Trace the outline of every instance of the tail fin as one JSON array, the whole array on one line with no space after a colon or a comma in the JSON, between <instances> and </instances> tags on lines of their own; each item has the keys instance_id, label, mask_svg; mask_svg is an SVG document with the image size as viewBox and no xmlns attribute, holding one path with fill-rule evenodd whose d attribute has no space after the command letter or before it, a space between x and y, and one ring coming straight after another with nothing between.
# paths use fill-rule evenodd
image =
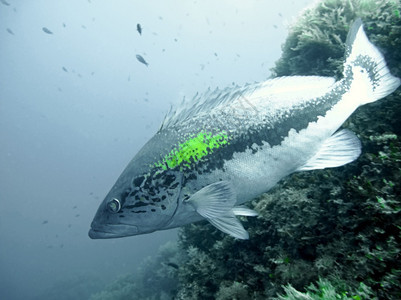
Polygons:
<instances>
[{"instance_id":1,"label":"tail fin","mask_svg":"<svg viewBox=\"0 0 401 300\"><path fill-rule=\"evenodd\" d=\"M346 77L352 75L354 80L359 80L360 77L367 83L371 90L362 96L367 99L360 99L361 101L360 105L376 101L392 93L399 87L401 82L399 78L392 76L387 66L383 56L380 52L368 39L363 29L363 25L361 19L357 19L352 25L347 37L348 54L344 68L344 76Z\"/></svg>"}]
</instances>

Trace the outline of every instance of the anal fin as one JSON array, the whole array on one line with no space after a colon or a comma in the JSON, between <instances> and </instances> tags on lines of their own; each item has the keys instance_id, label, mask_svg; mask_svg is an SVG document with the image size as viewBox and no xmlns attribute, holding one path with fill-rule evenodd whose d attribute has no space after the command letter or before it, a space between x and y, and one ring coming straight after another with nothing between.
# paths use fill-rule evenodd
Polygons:
<instances>
[{"instance_id":1,"label":"anal fin","mask_svg":"<svg viewBox=\"0 0 401 300\"><path fill-rule=\"evenodd\" d=\"M217 218L209 219L207 219L210 223L218 229L236 238L241 239L249 239L249 234L244 228L241 223L235 216L232 212L231 214L224 215Z\"/></svg>"}]
</instances>

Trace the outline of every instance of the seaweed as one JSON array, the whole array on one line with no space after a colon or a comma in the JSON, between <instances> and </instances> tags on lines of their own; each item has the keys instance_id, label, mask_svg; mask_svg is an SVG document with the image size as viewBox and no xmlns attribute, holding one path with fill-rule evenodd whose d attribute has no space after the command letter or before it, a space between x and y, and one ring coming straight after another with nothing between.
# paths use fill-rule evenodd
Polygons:
<instances>
[{"instance_id":1,"label":"seaweed","mask_svg":"<svg viewBox=\"0 0 401 300\"><path fill-rule=\"evenodd\" d=\"M358 288L354 291L347 291L346 283L342 282L335 278L335 284L326 279L319 279L316 286L314 283L307 287L306 292L301 292L297 290L289 284L283 287L286 295L279 295L278 300L295 300L299 299L312 300L356 300L369 299L373 300L377 299L373 294L372 290L362 282L360 284Z\"/></svg>"}]
</instances>

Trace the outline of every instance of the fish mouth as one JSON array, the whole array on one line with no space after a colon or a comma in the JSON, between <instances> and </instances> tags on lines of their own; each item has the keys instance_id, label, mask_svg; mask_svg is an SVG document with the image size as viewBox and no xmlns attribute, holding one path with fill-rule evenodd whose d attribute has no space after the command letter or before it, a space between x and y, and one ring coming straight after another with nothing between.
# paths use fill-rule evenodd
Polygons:
<instances>
[{"instance_id":1,"label":"fish mouth","mask_svg":"<svg viewBox=\"0 0 401 300\"><path fill-rule=\"evenodd\" d=\"M112 224L100 225L92 224L91 228L88 233L89 237L92 239L103 239L118 238L135 235L139 234L138 227L133 225L119 224Z\"/></svg>"}]
</instances>

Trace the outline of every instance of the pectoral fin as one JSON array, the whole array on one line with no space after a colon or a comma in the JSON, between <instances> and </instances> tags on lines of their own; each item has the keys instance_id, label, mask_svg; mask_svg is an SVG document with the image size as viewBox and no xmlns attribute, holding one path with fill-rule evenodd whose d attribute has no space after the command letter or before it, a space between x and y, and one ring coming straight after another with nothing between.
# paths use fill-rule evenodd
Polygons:
<instances>
[{"instance_id":1,"label":"pectoral fin","mask_svg":"<svg viewBox=\"0 0 401 300\"><path fill-rule=\"evenodd\" d=\"M344 129L344 130L339 131L334 134L324 142L318 152L303 165L302 167L298 168L298 171L304 171L308 170L321 169L341 166L351 162L358 158L361 152L361 144L359 140L354 133L348 130Z\"/></svg>"},{"instance_id":2,"label":"pectoral fin","mask_svg":"<svg viewBox=\"0 0 401 300\"><path fill-rule=\"evenodd\" d=\"M257 216L256 212L245 207L234 207L236 200L236 194L231 184L226 181L220 181L204 187L189 198L186 203L191 204L200 215L208 220L213 225L220 230L234 237L241 239L249 239L249 234L243 227L240 221L235 217L236 215L251 216Z\"/></svg>"},{"instance_id":3,"label":"pectoral fin","mask_svg":"<svg viewBox=\"0 0 401 300\"><path fill-rule=\"evenodd\" d=\"M204 187L191 196L186 202L192 205L195 209L200 215L206 218L215 218L221 216L225 214L233 208L236 202L236 195L230 183L226 181L220 181L215 183L208 185Z\"/></svg>"}]
</instances>

